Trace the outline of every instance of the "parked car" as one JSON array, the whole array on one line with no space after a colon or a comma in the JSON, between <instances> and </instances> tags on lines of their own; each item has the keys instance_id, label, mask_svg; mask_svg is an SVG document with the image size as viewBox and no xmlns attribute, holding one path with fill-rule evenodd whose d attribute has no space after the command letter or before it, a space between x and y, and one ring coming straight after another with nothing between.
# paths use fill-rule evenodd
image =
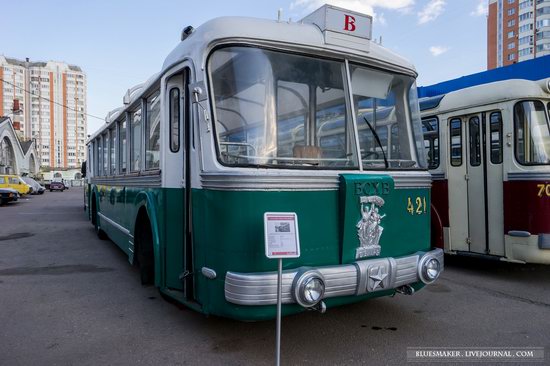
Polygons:
<instances>
[{"instance_id":1,"label":"parked car","mask_svg":"<svg viewBox=\"0 0 550 366\"><path fill-rule=\"evenodd\" d=\"M33 188L33 190L32 194L42 194L45 192L46 188L38 183L37 181L32 178L28 177L22 177L23 181L29 185Z\"/></svg>"},{"instance_id":2,"label":"parked car","mask_svg":"<svg viewBox=\"0 0 550 366\"><path fill-rule=\"evenodd\" d=\"M55 190L58 191L62 191L62 192L66 189L67 189L63 182L57 181L52 181L49 186L50 193L51 192Z\"/></svg>"},{"instance_id":3,"label":"parked car","mask_svg":"<svg viewBox=\"0 0 550 366\"><path fill-rule=\"evenodd\" d=\"M9 188L14 189L21 195L28 194L32 192L32 187L23 181L20 176L14 175L7 175L3 174L5 175L0 175L0 188Z\"/></svg>"},{"instance_id":4,"label":"parked car","mask_svg":"<svg viewBox=\"0 0 550 366\"><path fill-rule=\"evenodd\" d=\"M19 194L16 190L9 188L0 188L0 205L3 205L8 203L17 201L19 198Z\"/></svg>"}]
</instances>

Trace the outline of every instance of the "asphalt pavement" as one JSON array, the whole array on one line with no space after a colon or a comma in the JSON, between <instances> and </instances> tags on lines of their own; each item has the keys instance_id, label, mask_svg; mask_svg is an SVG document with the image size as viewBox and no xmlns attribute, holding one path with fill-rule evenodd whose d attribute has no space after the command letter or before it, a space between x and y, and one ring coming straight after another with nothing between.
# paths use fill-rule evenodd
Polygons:
<instances>
[{"instance_id":1,"label":"asphalt pavement","mask_svg":"<svg viewBox=\"0 0 550 366\"><path fill-rule=\"evenodd\" d=\"M247 323L203 315L164 300L155 288L141 286L137 270L128 264L127 258L112 242L99 240L83 212L82 188L73 188L64 192L47 192L41 196L32 196L0 208L0 365L274 365L275 321ZM513 264L470 259L446 257L446 270L438 282L411 296L398 295L329 310L324 314L310 312L284 318L282 328L282 365L386 365L407 364L407 347L545 347L546 363L550 365L550 266Z\"/></svg>"}]
</instances>

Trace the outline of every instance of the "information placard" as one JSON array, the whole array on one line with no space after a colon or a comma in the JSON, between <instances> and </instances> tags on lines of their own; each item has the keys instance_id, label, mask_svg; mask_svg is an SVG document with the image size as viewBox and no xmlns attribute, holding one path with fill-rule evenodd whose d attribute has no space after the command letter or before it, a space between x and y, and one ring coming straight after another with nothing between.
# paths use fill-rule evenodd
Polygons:
<instances>
[{"instance_id":1,"label":"information placard","mask_svg":"<svg viewBox=\"0 0 550 366\"><path fill-rule=\"evenodd\" d=\"M269 212L264 214L265 253L267 258L296 258L300 256L300 249L298 229L298 222L296 213L285 213Z\"/></svg>"}]
</instances>

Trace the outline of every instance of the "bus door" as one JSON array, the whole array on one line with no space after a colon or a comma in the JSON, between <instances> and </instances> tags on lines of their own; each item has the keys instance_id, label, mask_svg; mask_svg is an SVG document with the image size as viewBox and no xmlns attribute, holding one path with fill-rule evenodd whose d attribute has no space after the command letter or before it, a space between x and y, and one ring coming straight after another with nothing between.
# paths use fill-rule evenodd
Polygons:
<instances>
[{"instance_id":1,"label":"bus door","mask_svg":"<svg viewBox=\"0 0 550 366\"><path fill-rule=\"evenodd\" d=\"M502 148L502 121L500 112L484 113L465 116L451 119L449 123L450 139L449 196L451 223L451 250L466 251L481 254L504 255L503 228Z\"/></svg>"},{"instance_id":2,"label":"bus door","mask_svg":"<svg viewBox=\"0 0 550 366\"><path fill-rule=\"evenodd\" d=\"M188 72L184 71L169 78L166 82L165 101L164 106L167 111L165 115L167 119L166 128L168 129L167 140L166 157L170 156L171 164L175 169L166 169L165 174L178 182L179 188L166 193L173 195L167 198L166 206L167 214L167 225L166 230L167 236L165 252L165 271L166 285L169 289L183 291L185 298L192 298L192 274L192 256L190 234L190 180L188 129L189 127L186 86Z\"/></svg>"}]
</instances>

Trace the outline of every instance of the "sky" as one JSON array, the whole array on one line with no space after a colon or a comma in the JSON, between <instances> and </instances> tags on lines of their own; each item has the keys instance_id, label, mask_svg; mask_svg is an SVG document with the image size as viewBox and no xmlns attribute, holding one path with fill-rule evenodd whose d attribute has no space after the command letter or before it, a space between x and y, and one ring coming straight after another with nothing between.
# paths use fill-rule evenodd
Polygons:
<instances>
[{"instance_id":1,"label":"sky","mask_svg":"<svg viewBox=\"0 0 550 366\"><path fill-rule=\"evenodd\" d=\"M258 1L250 0L234 1L212 0L190 1L161 0L153 1L131 0L102 0L86 1L64 0L26 0L4 4L0 37L0 54L24 60L27 56L33 61L62 61L82 67L88 78L88 114L96 117L88 116L88 133L91 134L103 124L105 115L111 110L122 105L122 97L128 88L144 81L159 71L166 56L179 42L181 30L188 25L197 27L209 19L221 16L248 16L276 20L278 11L282 9L283 18L297 21L326 2L374 16L373 38L382 40L383 45L411 61L419 72L418 85L427 85L486 70L486 24L487 0L272 0Z\"/></svg>"}]
</instances>

